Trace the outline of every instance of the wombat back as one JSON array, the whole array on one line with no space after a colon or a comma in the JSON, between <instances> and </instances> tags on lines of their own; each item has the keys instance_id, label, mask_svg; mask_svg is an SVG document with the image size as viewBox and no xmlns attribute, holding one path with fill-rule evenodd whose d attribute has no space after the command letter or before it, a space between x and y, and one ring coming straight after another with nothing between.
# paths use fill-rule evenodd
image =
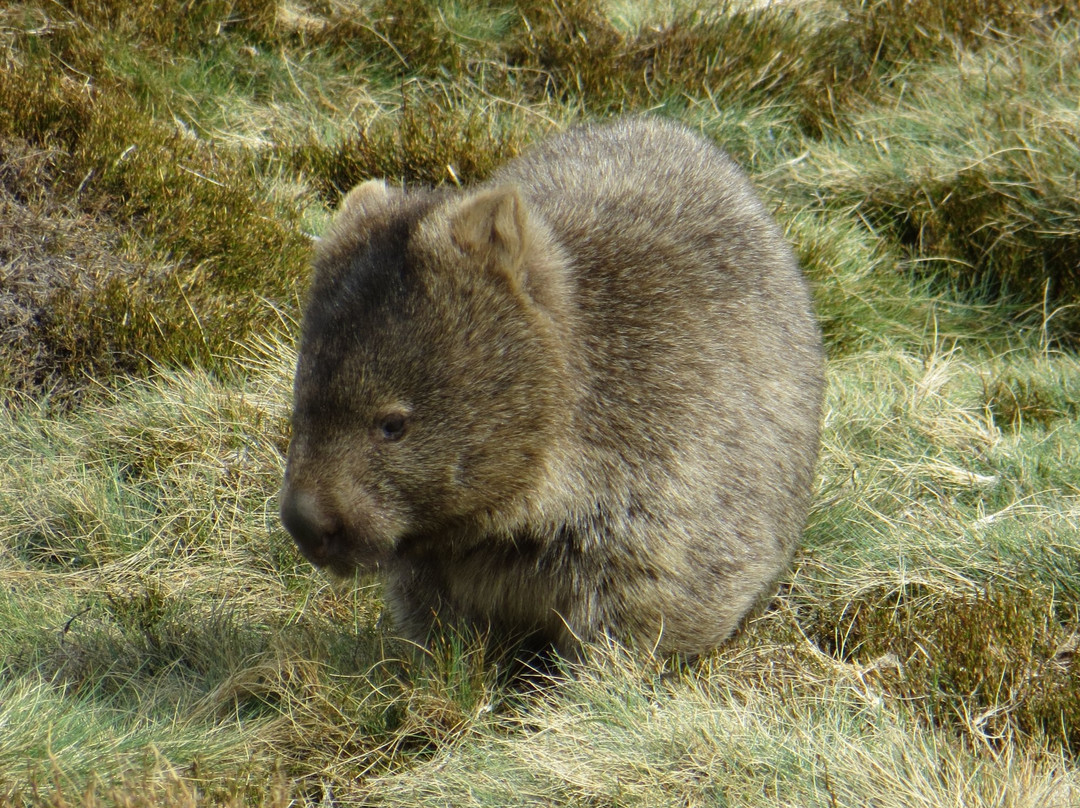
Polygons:
<instances>
[{"instance_id":1,"label":"wombat back","mask_svg":"<svg viewBox=\"0 0 1080 808\"><path fill-rule=\"evenodd\" d=\"M787 567L804 525L818 448L823 359L808 289L789 247L740 170L716 147L680 126L651 119L630 119L568 131L534 147L471 192L408 193L367 182L350 194L316 257L316 274L303 326L294 402L294 436L281 498L283 520L310 559L341 574L377 568L388 577L388 597L399 631L422 643L436 622L468 622L516 636L534 634L569 652L580 642L611 636L663 652L701 653L724 641Z\"/></svg>"}]
</instances>

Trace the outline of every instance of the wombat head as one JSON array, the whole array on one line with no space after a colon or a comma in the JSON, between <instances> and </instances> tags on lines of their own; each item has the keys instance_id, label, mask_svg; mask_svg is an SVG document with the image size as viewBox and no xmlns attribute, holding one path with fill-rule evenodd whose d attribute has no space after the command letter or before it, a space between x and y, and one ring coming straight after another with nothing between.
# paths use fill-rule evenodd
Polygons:
<instances>
[{"instance_id":1,"label":"wombat head","mask_svg":"<svg viewBox=\"0 0 1080 808\"><path fill-rule=\"evenodd\" d=\"M350 191L315 254L315 271L304 316L294 388L293 433L280 501L282 521L308 559L341 575L376 567L395 555L453 536L463 541L472 525L501 520L544 474L545 457L567 417L568 397L558 320L559 297L557 263L544 226L529 215L519 193L511 186L459 195L402 192L372 180Z\"/></svg>"}]
</instances>

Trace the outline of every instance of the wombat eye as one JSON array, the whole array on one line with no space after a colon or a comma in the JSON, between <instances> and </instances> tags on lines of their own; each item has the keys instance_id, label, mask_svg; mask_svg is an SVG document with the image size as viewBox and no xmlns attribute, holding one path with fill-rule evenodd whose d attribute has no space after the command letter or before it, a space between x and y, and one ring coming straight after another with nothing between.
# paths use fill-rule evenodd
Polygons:
<instances>
[{"instance_id":1,"label":"wombat eye","mask_svg":"<svg viewBox=\"0 0 1080 808\"><path fill-rule=\"evenodd\" d=\"M405 414L401 413L389 413L380 417L377 422L377 429L381 438L388 441L395 441L403 437L407 423L407 418Z\"/></svg>"}]
</instances>

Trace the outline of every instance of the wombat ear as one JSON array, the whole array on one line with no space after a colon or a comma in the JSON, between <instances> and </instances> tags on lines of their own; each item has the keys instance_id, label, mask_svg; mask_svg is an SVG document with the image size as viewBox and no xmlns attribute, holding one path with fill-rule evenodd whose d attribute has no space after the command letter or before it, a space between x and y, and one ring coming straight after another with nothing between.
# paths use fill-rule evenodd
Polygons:
<instances>
[{"instance_id":1,"label":"wombat ear","mask_svg":"<svg viewBox=\"0 0 1080 808\"><path fill-rule=\"evenodd\" d=\"M384 179L371 179L358 184L352 188L344 198L339 209L340 213L376 205L387 200L390 192Z\"/></svg>"},{"instance_id":2,"label":"wombat ear","mask_svg":"<svg viewBox=\"0 0 1080 808\"><path fill-rule=\"evenodd\" d=\"M346 233L352 229L358 221L371 215L386 205L391 196L392 191L387 186L383 179L373 179L361 183L352 188L342 200L334 217L331 227L333 232Z\"/></svg>"},{"instance_id":3,"label":"wombat ear","mask_svg":"<svg viewBox=\"0 0 1080 808\"><path fill-rule=\"evenodd\" d=\"M521 264L529 245L529 223L525 205L517 189L512 186L504 186L475 194L465 200L452 212L450 220L450 234L456 244L465 251L506 272L514 272Z\"/></svg>"}]
</instances>

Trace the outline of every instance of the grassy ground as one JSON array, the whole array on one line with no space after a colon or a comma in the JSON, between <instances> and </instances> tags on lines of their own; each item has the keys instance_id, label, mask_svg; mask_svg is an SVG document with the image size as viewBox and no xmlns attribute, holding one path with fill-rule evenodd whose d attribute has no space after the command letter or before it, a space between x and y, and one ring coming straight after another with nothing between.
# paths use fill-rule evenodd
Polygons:
<instances>
[{"instance_id":1,"label":"grassy ground","mask_svg":"<svg viewBox=\"0 0 1080 808\"><path fill-rule=\"evenodd\" d=\"M1067 806L1080 804L1080 292L1080 7L985 0L817 0L779 5L593 2L466 3L213 0L204 3L18 0L0 9L0 644L0 805L530 805ZM610 648L555 683L519 677L467 638L450 638L420 665L385 632L377 586L335 589L301 561L276 519L296 323L310 241L345 188L372 175L405 182L470 183L543 134L578 120L648 110L680 119L722 143L745 165L790 235L813 282L830 357L824 449L806 542L774 605L727 647L690 669L632 663Z\"/></svg>"}]
</instances>

